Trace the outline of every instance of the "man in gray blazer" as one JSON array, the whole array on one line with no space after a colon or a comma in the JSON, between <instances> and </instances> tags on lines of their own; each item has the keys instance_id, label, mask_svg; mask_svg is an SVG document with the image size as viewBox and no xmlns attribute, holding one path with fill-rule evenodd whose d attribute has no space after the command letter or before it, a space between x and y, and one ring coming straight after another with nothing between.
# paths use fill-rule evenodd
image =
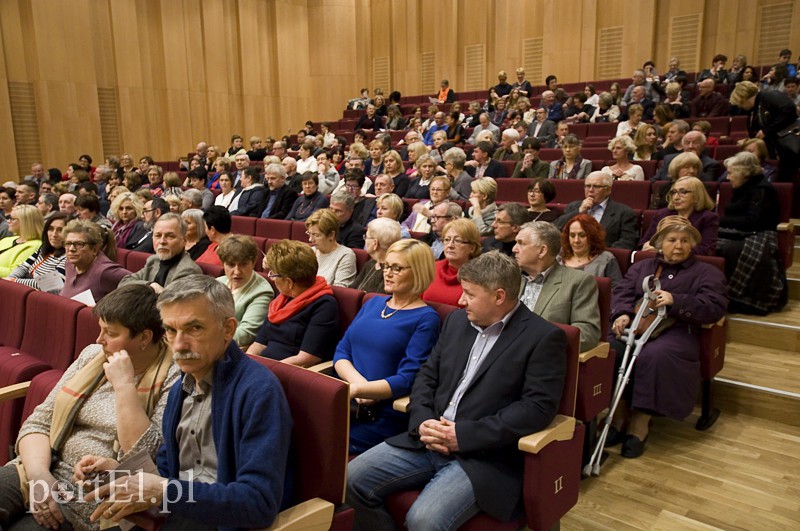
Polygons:
<instances>
[{"instance_id":1,"label":"man in gray blazer","mask_svg":"<svg viewBox=\"0 0 800 531\"><path fill-rule=\"evenodd\" d=\"M592 275L579 270L566 267L555 260L561 249L561 234L550 222L530 222L523 225L517 236L513 252L517 262L522 271L522 284L520 292L520 301L536 314L551 322L576 326L580 331L580 351L586 351L596 346L600 340L601 326L597 284Z\"/></svg>"},{"instance_id":2,"label":"man in gray blazer","mask_svg":"<svg viewBox=\"0 0 800 531\"><path fill-rule=\"evenodd\" d=\"M472 145L478 145L478 136L482 131L487 130L492 131L494 138L494 142L498 142L500 135L500 131L498 127L491 122L488 113L482 113L479 117L479 125L475 127L472 134L467 142Z\"/></svg>"},{"instance_id":3,"label":"man in gray blazer","mask_svg":"<svg viewBox=\"0 0 800 531\"><path fill-rule=\"evenodd\" d=\"M594 217L604 228L606 232L606 243L607 247L626 249L634 249L638 241L638 220L634 211L625 205L614 201L610 198L613 181L613 176L597 171L589 174L584 182L585 200L569 203L563 215L553 223L560 229L574 216L580 213L586 213Z\"/></svg>"},{"instance_id":4,"label":"man in gray blazer","mask_svg":"<svg viewBox=\"0 0 800 531\"><path fill-rule=\"evenodd\" d=\"M167 285L173 281L186 276L203 273L202 269L198 266L184 250L187 227L185 221L178 215L174 213L168 213L161 216L155 223L152 239L156 254L148 258L143 269L124 277L120 282L120 286L130 283L140 283L148 285L159 295Z\"/></svg>"},{"instance_id":5,"label":"man in gray blazer","mask_svg":"<svg viewBox=\"0 0 800 531\"><path fill-rule=\"evenodd\" d=\"M541 107L536 110L536 120L528 127L528 136L534 138L538 138L543 145L549 145L555 137L556 126L555 122L547 119L547 110L543 107Z\"/></svg>"}]
</instances>

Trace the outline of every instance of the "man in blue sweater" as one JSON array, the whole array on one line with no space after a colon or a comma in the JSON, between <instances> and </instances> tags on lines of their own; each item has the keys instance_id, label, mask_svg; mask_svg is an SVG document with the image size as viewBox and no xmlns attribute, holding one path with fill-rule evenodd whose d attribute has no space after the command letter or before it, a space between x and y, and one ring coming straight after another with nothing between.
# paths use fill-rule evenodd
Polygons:
<instances>
[{"instance_id":1,"label":"man in blue sweater","mask_svg":"<svg viewBox=\"0 0 800 531\"><path fill-rule=\"evenodd\" d=\"M87 499L102 497L106 499L92 515L92 519L104 518L118 521L126 515L153 507L169 514L164 529L213 529L262 528L271 525L281 508L287 506L292 492L284 492L292 424L288 404L277 378L266 368L247 358L232 340L236 327L234 302L230 291L214 279L204 275L193 275L173 282L162 293L158 302L168 341L185 376L171 388L163 419L164 442L158 454L158 475L145 473L116 478L111 484L92 492Z\"/></svg>"}]
</instances>

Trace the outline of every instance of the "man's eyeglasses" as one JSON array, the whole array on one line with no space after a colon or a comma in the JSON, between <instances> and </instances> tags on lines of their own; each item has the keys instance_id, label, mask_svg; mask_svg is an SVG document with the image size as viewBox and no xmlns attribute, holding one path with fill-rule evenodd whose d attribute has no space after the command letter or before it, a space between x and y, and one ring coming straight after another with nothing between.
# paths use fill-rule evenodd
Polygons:
<instances>
[{"instance_id":1,"label":"man's eyeglasses","mask_svg":"<svg viewBox=\"0 0 800 531\"><path fill-rule=\"evenodd\" d=\"M68 241L63 244L65 249L73 248L77 250L83 250L88 244L88 242L84 241Z\"/></svg>"},{"instance_id":2,"label":"man's eyeglasses","mask_svg":"<svg viewBox=\"0 0 800 531\"><path fill-rule=\"evenodd\" d=\"M584 184L584 188L588 190L609 188L608 187L608 185L587 184Z\"/></svg>"},{"instance_id":3,"label":"man's eyeglasses","mask_svg":"<svg viewBox=\"0 0 800 531\"><path fill-rule=\"evenodd\" d=\"M454 216L437 216L433 215L429 217L430 222L435 222L442 219L449 220L454 218Z\"/></svg>"},{"instance_id":4,"label":"man's eyeglasses","mask_svg":"<svg viewBox=\"0 0 800 531\"><path fill-rule=\"evenodd\" d=\"M429 191L432 192L445 192L449 190L442 188L441 188L429 188Z\"/></svg>"}]
</instances>

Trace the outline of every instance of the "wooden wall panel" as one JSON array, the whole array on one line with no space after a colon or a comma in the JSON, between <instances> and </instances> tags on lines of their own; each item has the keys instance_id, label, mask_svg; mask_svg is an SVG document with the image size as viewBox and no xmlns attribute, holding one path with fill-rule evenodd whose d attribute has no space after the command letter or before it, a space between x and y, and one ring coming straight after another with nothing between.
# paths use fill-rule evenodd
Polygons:
<instances>
[{"instance_id":1,"label":"wooden wall panel","mask_svg":"<svg viewBox=\"0 0 800 531\"><path fill-rule=\"evenodd\" d=\"M793 1L793 23L786 45L800 54L800 0L527 0L281 0L8 0L0 2L0 110L0 178L17 177L18 161L10 118L9 82L29 83L34 90L43 164L63 168L83 151L103 160L97 88L117 91L120 148L136 157L147 154L164 161L186 154L200 139L227 148L231 134L277 136L299 129L306 119L337 120L346 102L364 85L374 90L373 58L388 57L391 85L383 91L399 90L406 96L421 92L420 54L432 52L435 83L446 77L458 93L464 90L466 47L483 46L485 87L495 84L498 70L512 71L523 63L523 41L541 38L541 79L530 80L540 86L551 72L563 83L595 78L599 31L622 25L621 77L651 58L664 71L669 58L669 30L672 17L694 13L702 16L698 55L700 66L706 66L715 53L755 55L758 17L762 6Z\"/></svg>"}]
</instances>

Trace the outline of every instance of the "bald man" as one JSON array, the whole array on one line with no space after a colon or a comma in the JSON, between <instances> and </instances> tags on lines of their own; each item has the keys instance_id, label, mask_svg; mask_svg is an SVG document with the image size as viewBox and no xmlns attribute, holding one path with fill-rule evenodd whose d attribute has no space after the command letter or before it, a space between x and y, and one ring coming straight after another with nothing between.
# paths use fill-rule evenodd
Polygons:
<instances>
[{"instance_id":1,"label":"bald man","mask_svg":"<svg viewBox=\"0 0 800 531\"><path fill-rule=\"evenodd\" d=\"M693 99L689 103L691 117L702 118L720 116L725 116L728 114L729 106L728 100L719 93L714 90L715 84L713 79L706 79L698 83L698 95Z\"/></svg>"}]
</instances>

